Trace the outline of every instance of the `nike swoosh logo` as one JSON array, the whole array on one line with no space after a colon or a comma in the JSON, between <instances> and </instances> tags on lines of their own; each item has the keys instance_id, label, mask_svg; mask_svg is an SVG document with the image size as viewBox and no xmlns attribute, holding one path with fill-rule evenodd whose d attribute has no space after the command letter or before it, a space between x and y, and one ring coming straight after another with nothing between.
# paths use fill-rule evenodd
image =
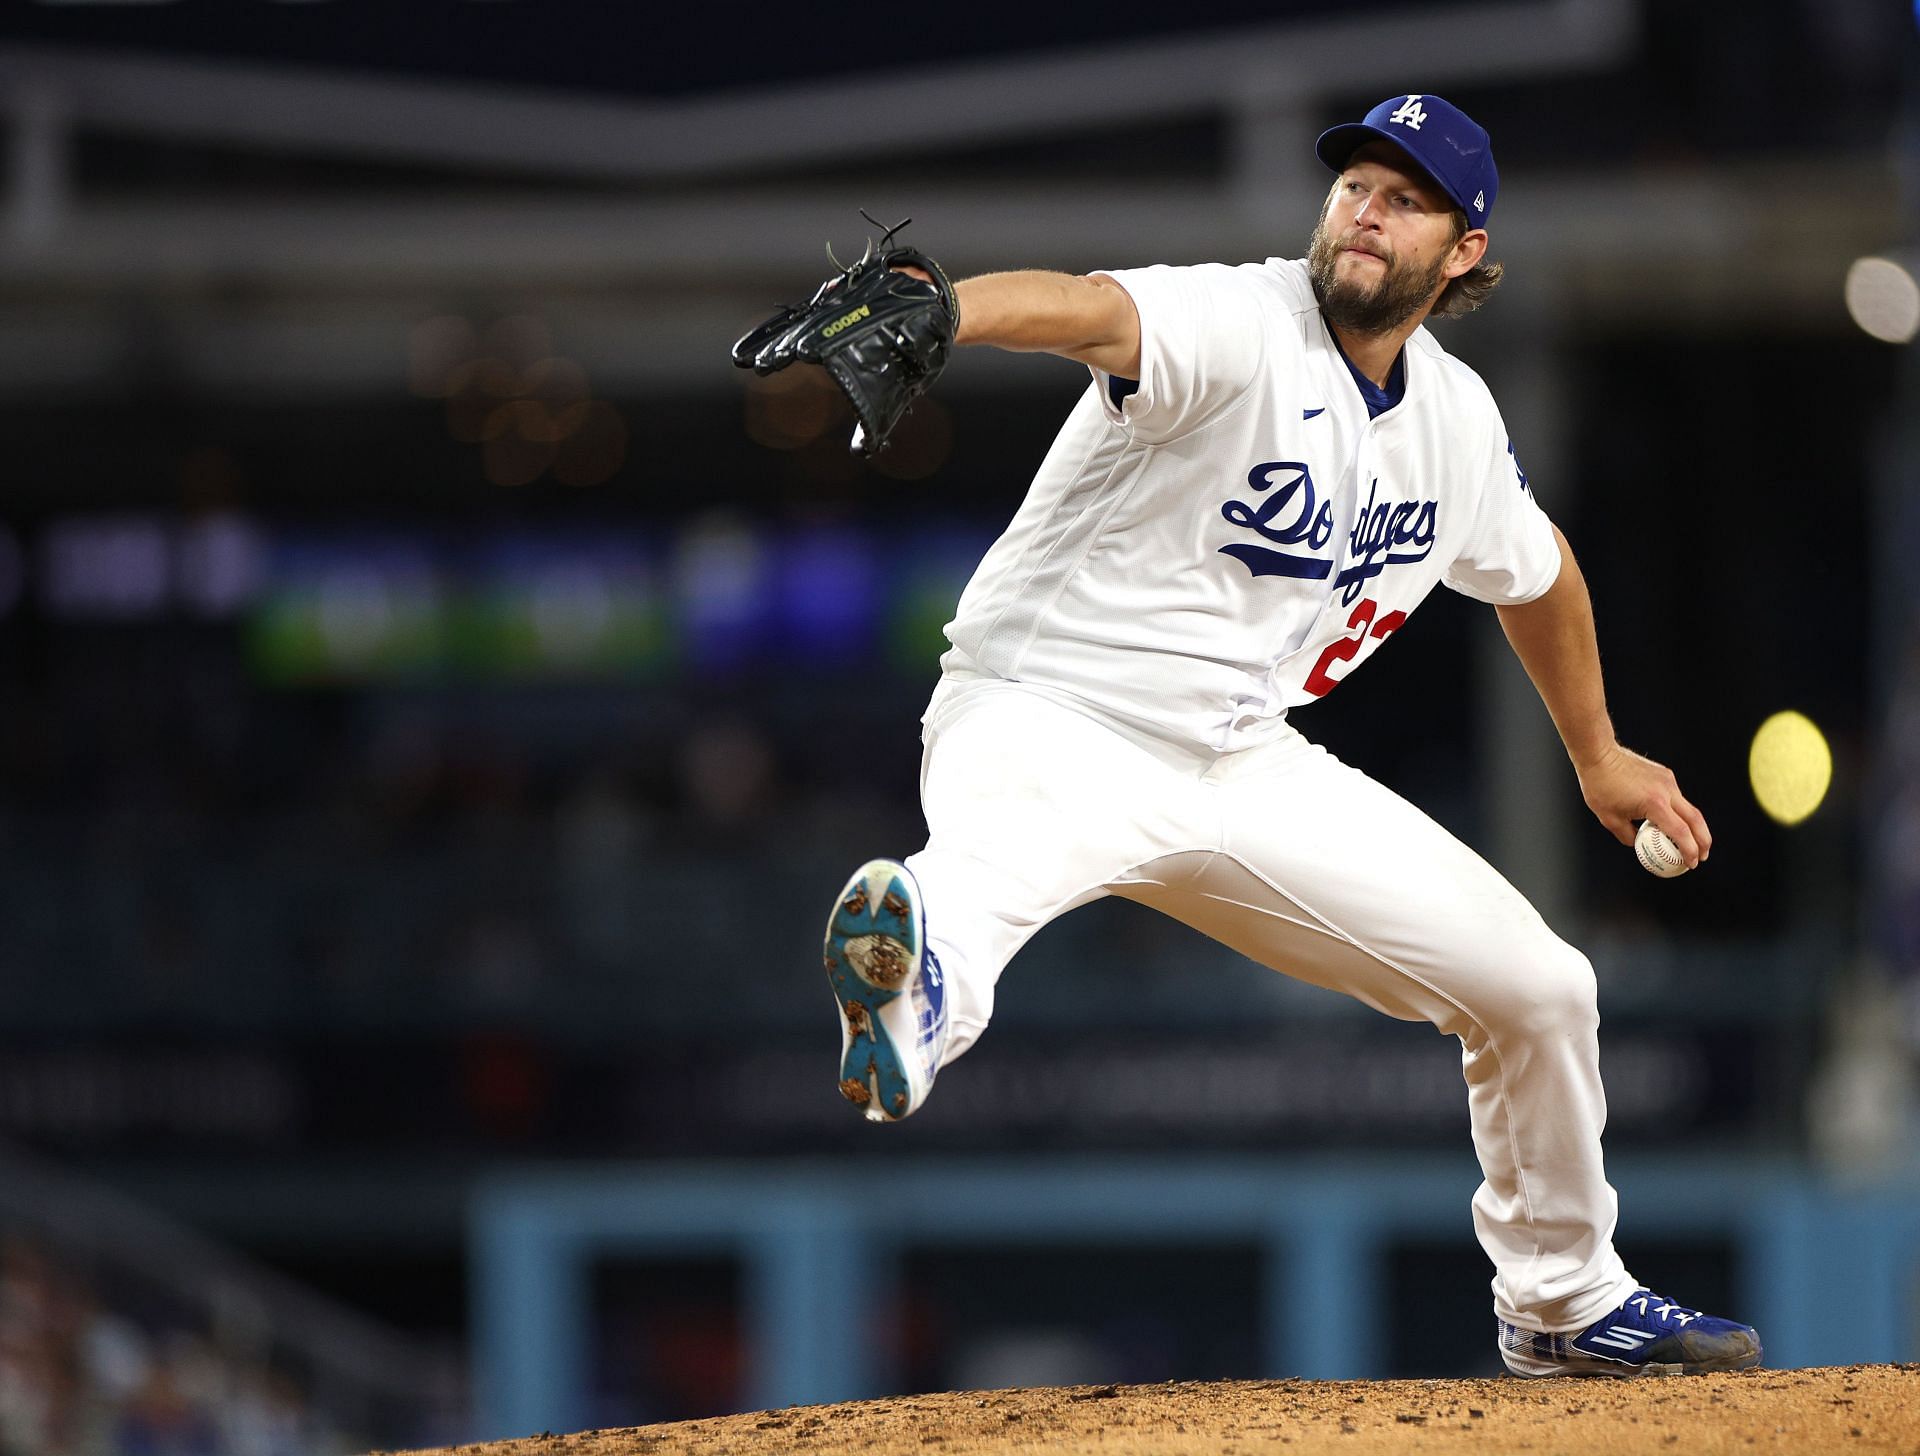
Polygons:
<instances>
[{"instance_id":1,"label":"nike swoosh logo","mask_svg":"<svg viewBox=\"0 0 1920 1456\"><path fill-rule=\"evenodd\" d=\"M1325 412L1325 407L1311 409L1303 409L1303 420L1310 420Z\"/></svg>"}]
</instances>

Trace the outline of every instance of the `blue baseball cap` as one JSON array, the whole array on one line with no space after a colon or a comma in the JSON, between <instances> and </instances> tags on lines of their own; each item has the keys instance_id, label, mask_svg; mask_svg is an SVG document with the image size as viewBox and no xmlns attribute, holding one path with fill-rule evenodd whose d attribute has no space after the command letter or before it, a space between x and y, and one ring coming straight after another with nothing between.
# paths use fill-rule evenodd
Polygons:
<instances>
[{"instance_id":1,"label":"blue baseball cap","mask_svg":"<svg viewBox=\"0 0 1920 1456\"><path fill-rule=\"evenodd\" d=\"M1369 140L1384 139L1403 149L1467 215L1470 227L1485 227L1498 190L1498 176L1491 153L1488 133L1457 107L1433 94L1407 94L1385 100L1368 112L1363 121L1336 126L1322 133L1316 143L1316 154L1334 172L1342 172L1356 149Z\"/></svg>"}]
</instances>

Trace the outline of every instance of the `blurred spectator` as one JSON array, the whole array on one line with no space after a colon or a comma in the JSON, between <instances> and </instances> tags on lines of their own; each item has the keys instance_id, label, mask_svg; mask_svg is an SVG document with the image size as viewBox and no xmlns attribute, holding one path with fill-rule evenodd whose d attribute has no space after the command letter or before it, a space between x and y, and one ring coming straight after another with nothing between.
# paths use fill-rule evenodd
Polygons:
<instances>
[{"instance_id":1,"label":"blurred spectator","mask_svg":"<svg viewBox=\"0 0 1920 1456\"><path fill-rule=\"evenodd\" d=\"M316 1456L365 1444L336 1433L286 1372L193 1329L206 1315L162 1298L132 1275L84 1277L61 1261L47 1244L15 1228L0 1237L0 1456Z\"/></svg>"}]
</instances>

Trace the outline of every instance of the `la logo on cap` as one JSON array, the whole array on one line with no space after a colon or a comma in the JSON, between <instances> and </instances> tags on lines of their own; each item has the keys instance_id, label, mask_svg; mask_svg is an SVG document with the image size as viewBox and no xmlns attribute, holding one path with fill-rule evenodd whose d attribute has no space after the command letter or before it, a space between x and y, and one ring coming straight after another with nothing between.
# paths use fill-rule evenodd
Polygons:
<instances>
[{"instance_id":1,"label":"la logo on cap","mask_svg":"<svg viewBox=\"0 0 1920 1456\"><path fill-rule=\"evenodd\" d=\"M1389 116L1388 121L1401 124L1418 131L1427 119L1418 94L1408 95L1406 101Z\"/></svg>"}]
</instances>

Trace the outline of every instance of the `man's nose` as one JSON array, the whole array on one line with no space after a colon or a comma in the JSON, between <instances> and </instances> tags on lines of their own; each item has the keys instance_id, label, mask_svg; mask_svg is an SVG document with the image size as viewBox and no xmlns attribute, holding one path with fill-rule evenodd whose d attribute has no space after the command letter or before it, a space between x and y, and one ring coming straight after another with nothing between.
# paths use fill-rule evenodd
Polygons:
<instances>
[{"instance_id":1,"label":"man's nose","mask_svg":"<svg viewBox=\"0 0 1920 1456\"><path fill-rule=\"evenodd\" d=\"M1374 207L1378 195L1368 192L1354 212L1355 225L1376 230L1380 229L1381 209Z\"/></svg>"}]
</instances>

